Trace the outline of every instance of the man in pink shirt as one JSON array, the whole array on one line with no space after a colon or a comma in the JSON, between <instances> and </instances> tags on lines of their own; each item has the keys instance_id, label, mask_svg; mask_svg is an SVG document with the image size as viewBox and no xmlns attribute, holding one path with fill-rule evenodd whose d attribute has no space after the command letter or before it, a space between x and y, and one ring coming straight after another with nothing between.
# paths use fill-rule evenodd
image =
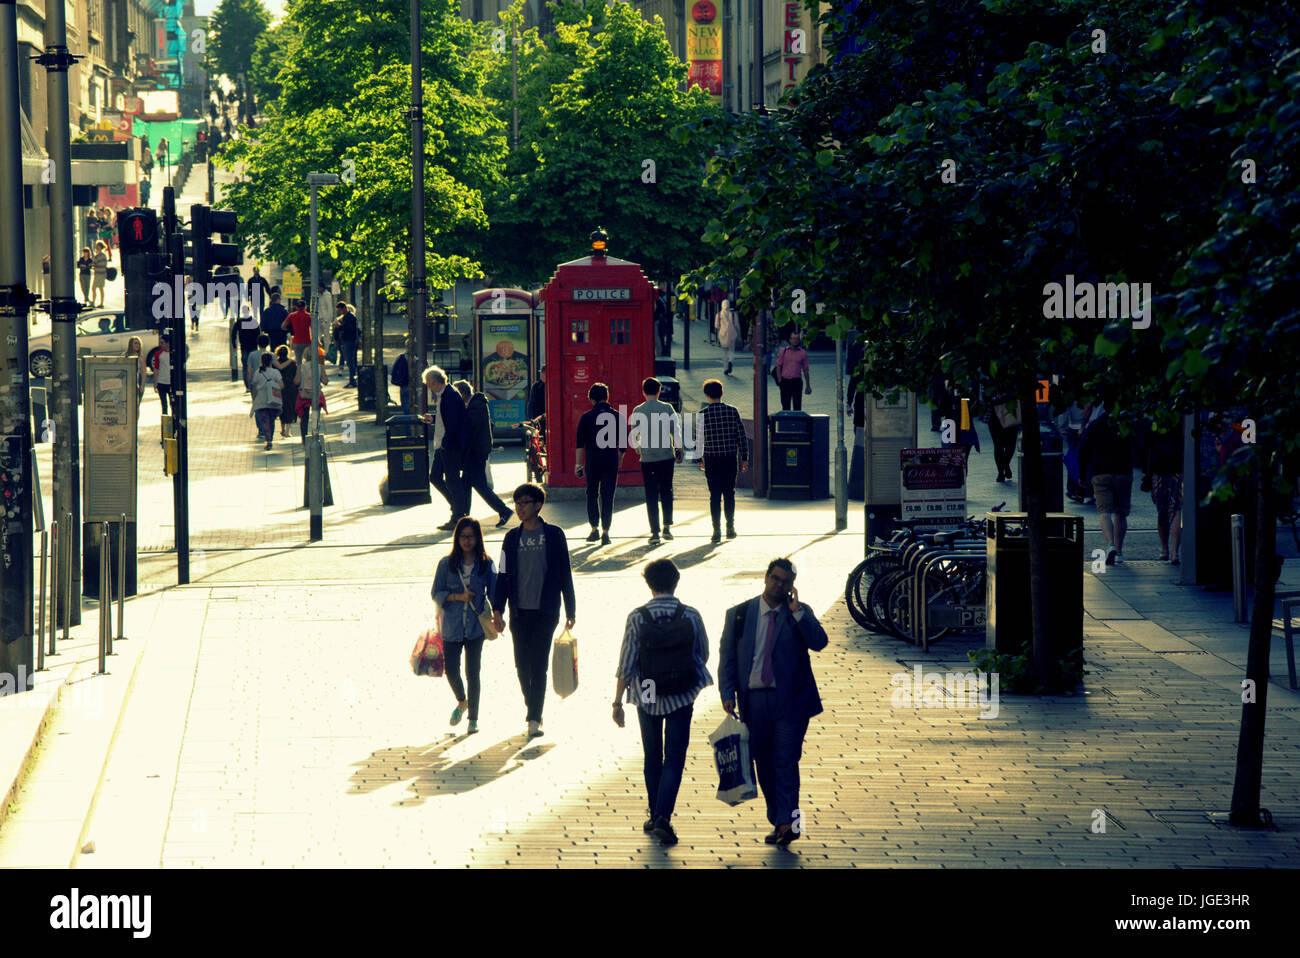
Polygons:
<instances>
[{"instance_id":1,"label":"man in pink shirt","mask_svg":"<svg viewBox=\"0 0 1300 958\"><path fill-rule=\"evenodd\" d=\"M805 385L804 394L811 394L811 382L806 349L802 346L800 333L794 329L790 334L788 344L783 346L778 353L773 367L778 383L783 410L801 410L802 397L799 388L801 372Z\"/></svg>"}]
</instances>

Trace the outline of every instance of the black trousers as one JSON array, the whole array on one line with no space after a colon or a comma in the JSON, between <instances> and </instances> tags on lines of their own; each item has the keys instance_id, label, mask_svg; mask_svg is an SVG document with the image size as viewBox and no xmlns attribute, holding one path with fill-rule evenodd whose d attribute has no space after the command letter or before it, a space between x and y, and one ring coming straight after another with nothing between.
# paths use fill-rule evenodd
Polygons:
<instances>
[{"instance_id":1,"label":"black trousers","mask_svg":"<svg viewBox=\"0 0 1300 958\"><path fill-rule=\"evenodd\" d=\"M458 703L467 700L469 721L478 720L481 684L481 656L484 638L458 642L446 642L444 647L445 675ZM464 647L468 685L468 696L460 672L460 662L462 646Z\"/></svg>"},{"instance_id":2,"label":"black trousers","mask_svg":"<svg viewBox=\"0 0 1300 958\"><path fill-rule=\"evenodd\" d=\"M607 532L611 526L614 496L617 483L617 466L602 468L594 468L588 465L586 471L587 510L590 525L594 527L598 525Z\"/></svg>"},{"instance_id":3,"label":"black trousers","mask_svg":"<svg viewBox=\"0 0 1300 958\"><path fill-rule=\"evenodd\" d=\"M798 377L791 379L782 379L779 386L782 408L784 410L801 410L802 396L802 382Z\"/></svg>"},{"instance_id":4,"label":"black trousers","mask_svg":"<svg viewBox=\"0 0 1300 958\"><path fill-rule=\"evenodd\" d=\"M170 385L156 385L155 387L160 401L162 414L168 415L168 398L170 390Z\"/></svg>"},{"instance_id":5,"label":"black trousers","mask_svg":"<svg viewBox=\"0 0 1300 958\"><path fill-rule=\"evenodd\" d=\"M526 721L541 721L545 696L551 644L558 620L539 610L512 610L509 624L514 648L516 668L527 711Z\"/></svg>"},{"instance_id":6,"label":"black trousers","mask_svg":"<svg viewBox=\"0 0 1300 958\"><path fill-rule=\"evenodd\" d=\"M687 704L664 716L653 716L638 708L638 717L642 738L644 762L643 768L651 817L668 819L672 816L682 779L689 743L690 724L693 712L693 704Z\"/></svg>"},{"instance_id":7,"label":"black trousers","mask_svg":"<svg viewBox=\"0 0 1300 958\"><path fill-rule=\"evenodd\" d=\"M714 527L719 527L720 513L725 507L725 514L728 525L734 525L735 503L735 486L737 474L736 456L705 456L704 461L706 481L709 492L710 512Z\"/></svg>"},{"instance_id":8,"label":"black trousers","mask_svg":"<svg viewBox=\"0 0 1300 958\"><path fill-rule=\"evenodd\" d=\"M429 481L447 501L451 510L451 518L456 519L468 513L468 503L462 476L462 455L460 451L441 448L436 451L431 465Z\"/></svg>"},{"instance_id":9,"label":"black trousers","mask_svg":"<svg viewBox=\"0 0 1300 958\"><path fill-rule=\"evenodd\" d=\"M467 515L472 504L472 491L477 492L482 500L500 516L509 515L513 512L494 491L486 477L487 457L474 457L466 454L462 478Z\"/></svg>"},{"instance_id":10,"label":"black trousers","mask_svg":"<svg viewBox=\"0 0 1300 958\"><path fill-rule=\"evenodd\" d=\"M645 500L651 532L657 535L660 531L659 508L662 502L663 526L671 526L673 519L673 490L672 485L675 461L671 459L647 463L643 462L641 467L644 483Z\"/></svg>"},{"instance_id":11,"label":"black trousers","mask_svg":"<svg viewBox=\"0 0 1300 958\"><path fill-rule=\"evenodd\" d=\"M993 452L996 466L1000 473L1012 474L1011 465L1014 454L1020 426L1014 426L1004 429L999 423L995 412L989 419L989 428L994 447Z\"/></svg>"}]
</instances>

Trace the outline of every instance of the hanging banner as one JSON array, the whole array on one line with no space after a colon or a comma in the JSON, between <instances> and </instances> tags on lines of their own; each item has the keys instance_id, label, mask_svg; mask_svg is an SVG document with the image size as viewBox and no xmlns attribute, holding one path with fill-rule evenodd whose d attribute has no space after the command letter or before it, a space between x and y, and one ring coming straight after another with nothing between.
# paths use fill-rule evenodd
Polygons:
<instances>
[{"instance_id":1,"label":"hanging banner","mask_svg":"<svg viewBox=\"0 0 1300 958\"><path fill-rule=\"evenodd\" d=\"M688 88L692 85L698 85L710 95L716 104L721 104L722 88L722 40L721 25L717 20L717 9L712 0L698 0L691 8L691 18L687 25Z\"/></svg>"}]
</instances>

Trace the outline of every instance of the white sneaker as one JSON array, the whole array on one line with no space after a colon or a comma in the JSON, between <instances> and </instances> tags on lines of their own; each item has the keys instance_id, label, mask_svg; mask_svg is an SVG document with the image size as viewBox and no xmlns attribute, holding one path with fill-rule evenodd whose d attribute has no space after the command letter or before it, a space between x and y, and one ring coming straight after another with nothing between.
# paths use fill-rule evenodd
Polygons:
<instances>
[{"instance_id":1,"label":"white sneaker","mask_svg":"<svg viewBox=\"0 0 1300 958\"><path fill-rule=\"evenodd\" d=\"M541 735L540 726L539 722L530 720L527 724L527 738L530 740Z\"/></svg>"},{"instance_id":2,"label":"white sneaker","mask_svg":"<svg viewBox=\"0 0 1300 958\"><path fill-rule=\"evenodd\" d=\"M1115 557L1115 565L1122 565L1124 562L1124 558L1122 552L1117 551Z\"/></svg>"}]
</instances>

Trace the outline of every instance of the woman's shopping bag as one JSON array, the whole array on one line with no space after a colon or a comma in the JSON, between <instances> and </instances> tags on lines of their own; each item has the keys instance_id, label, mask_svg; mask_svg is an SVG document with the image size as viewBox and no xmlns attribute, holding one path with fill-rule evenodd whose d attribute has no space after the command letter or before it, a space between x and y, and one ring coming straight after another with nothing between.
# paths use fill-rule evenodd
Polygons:
<instances>
[{"instance_id":1,"label":"woman's shopping bag","mask_svg":"<svg viewBox=\"0 0 1300 958\"><path fill-rule=\"evenodd\" d=\"M578 682L576 640L567 628L558 640L554 642L551 666L554 692L563 698L577 690Z\"/></svg>"},{"instance_id":2,"label":"woman's shopping bag","mask_svg":"<svg viewBox=\"0 0 1300 958\"><path fill-rule=\"evenodd\" d=\"M445 663L442 633L434 628L422 633L416 643L410 659L410 664L415 675L420 676L443 677Z\"/></svg>"},{"instance_id":3,"label":"woman's shopping bag","mask_svg":"<svg viewBox=\"0 0 1300 958\"><path fill-rule=\"evenodd\" d=\"M758 796L749 744L749 732L744 723L729 714L709 737L709 742L713 745L715 761L720 777L717 798L727 804L734 806Z\"/></svg>"}]
</instances>

